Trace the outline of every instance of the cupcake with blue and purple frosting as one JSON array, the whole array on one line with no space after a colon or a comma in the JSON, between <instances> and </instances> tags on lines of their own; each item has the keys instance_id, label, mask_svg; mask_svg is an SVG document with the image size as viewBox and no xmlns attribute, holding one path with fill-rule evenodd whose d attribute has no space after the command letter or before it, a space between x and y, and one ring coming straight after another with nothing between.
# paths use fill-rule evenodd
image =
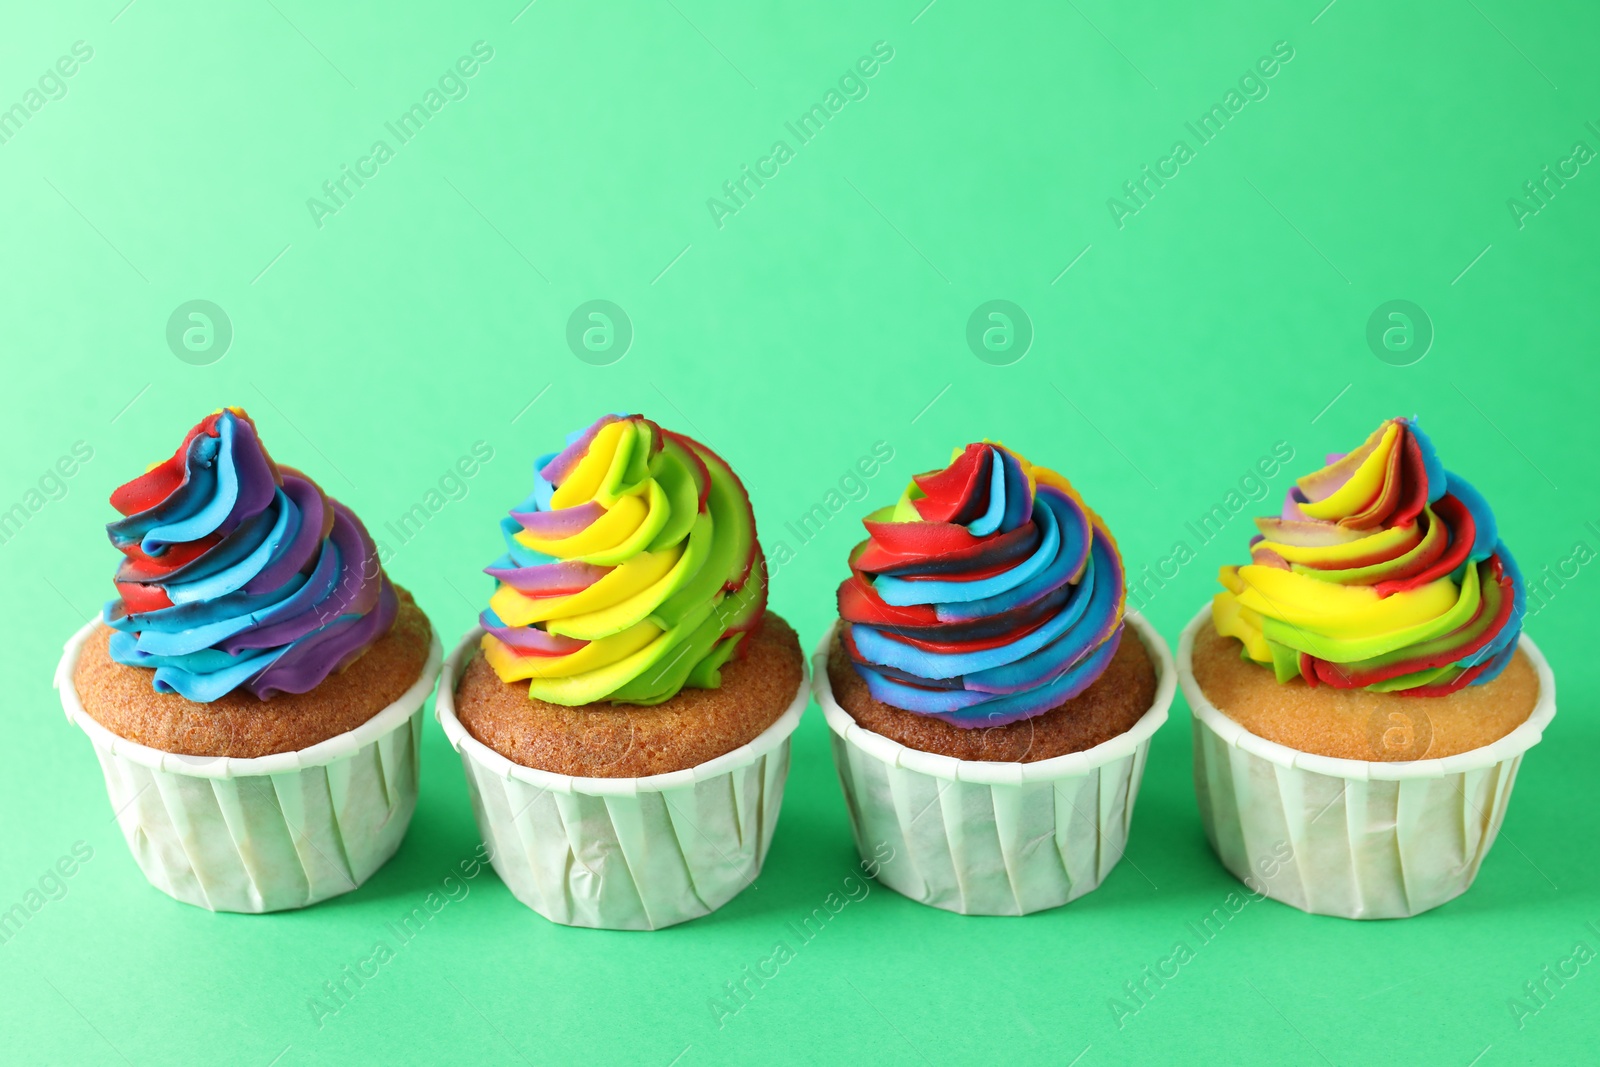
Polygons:
<instances>
[{"instance_id":1,"label":"cupcake with blue and purple frosting","mask_svg":"<svg viewBox=\"0 0 1600 1067\"><path fill-rule=\"evenodd\" d=\"M1129 730L1150 708L1156 691L1156 671L1141 641L1127 632L1123 563L1114 537L1064 477L997 443L981 441L956 450L946 468L914 476L899 500L862 520L869 536L850 553L850 574L837 589L839 619L828 663L834 699L862 727L906 746L965 760L1033 762L1089 749Z\"/></svg>"},{"instance_id":2,"label":"cupcake with blue and purple frosting","mask_svg":"<svg viewBox=\"0 0 1600 1067\"><path fill-rule=\"evenodd\" d=\"M113 578L118 596L105 605L102 621L83 646L73 678L85 711L112 733L157 750L185 755L251 758L304 749L358 727L401 697L422 674L432 639L430 624L408 593L391 583L373 540L356 514L300 471L275 463L243 409L227 407L208 416L190 430L174 454L112 492L111 505L123 516L107 525L109 540L122 556Z\"/></svg>"}]
</instances>

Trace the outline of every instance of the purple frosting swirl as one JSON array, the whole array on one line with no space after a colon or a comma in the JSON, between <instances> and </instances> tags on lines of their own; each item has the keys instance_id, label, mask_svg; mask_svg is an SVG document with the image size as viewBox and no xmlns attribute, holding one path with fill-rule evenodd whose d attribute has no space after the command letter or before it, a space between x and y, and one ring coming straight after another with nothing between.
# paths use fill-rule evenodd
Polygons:
<instances>
[{"instance_id":1,"label":"purple frosting swirl","mask_svg":"<svg viewBox=\"0 0 1600 1067\"><path fill-rule=\"evenodd\" d=\"M399 609L398 595L381 567L375 545L359 519L302 473L274 463L260 442L254 424L241 409L228 408L207 417L191 431L172 458L115 490L110 501L125 517L107 525L108 537L125 556L115 577L120 596L106 605L103 619L114 629L109 654L119 663L153 669L153 688L205 703L241 688L264 700L281 692L304 693L351 663L391 629Z\"/></svg>"}]
</instances>

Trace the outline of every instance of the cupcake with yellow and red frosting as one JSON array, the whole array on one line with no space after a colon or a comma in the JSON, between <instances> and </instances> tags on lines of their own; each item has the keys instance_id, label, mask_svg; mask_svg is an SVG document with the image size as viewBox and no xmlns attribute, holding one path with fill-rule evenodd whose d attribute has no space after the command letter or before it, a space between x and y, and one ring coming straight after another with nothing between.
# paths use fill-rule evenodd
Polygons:
<instances>
[{"instance_id":1,"label":"cupcake with yellow and red frosting","mask_svg":"<svg viewBox=\"0 0 1600 1067\"><path fill-rule=\"evenodd\" d=\"M1526 609L1523 580L1486 499L1464 478L1446 470L1416 419L1396 418L1382 423L1359 447L1296 481L1277 516L1259 518L1248 564L1221 568L1222 589L1186 630L1179 657L1182 683L1195 711L1197 786L1212 843L1234 873L1264 878L1267 892L1307 910L1358 917L1409 916L1465 891L1494 838L1522 752L1536 742L1554 712L1554 684L1548 668L1520 627ZM1251 857L1280 843L1297 857L1299 878L1279 859L1267 880ZM1281 772L1267 777L1250 771L1262 760ZM1442 831L1449 821L1466 827L1466 833Z\"/></svg>"},{"instance_id":2,"label":"cupcake with yellow and red frosting","mask_svg":"<svg viewBox=\"0 0 1600 1067\"><path fill-rule=\"evenodd\" d=\"M1127 614L1123 562L1109 529L1063 476L995 443L981 441L956 450L946 468L915 476L899 500L863 520L869 536L850 553L850 576L838 587L839 622L818 649L815 668L819 698L832 731L835 757L862 857L880 863L884 884L925 903L965 913L1020 914L1062 904L1097 886L1122 852L1149 738L1164 719L1174 684L1167 647L1143 621Z\"/></svg>"},{"instance_id":3,"label":"cupcake with yellow and red frosting","mask_svg":"<svg viewBox=\"0 0 1600 1067\"><path fill-rule=\"evenodd\" d=\"M766 569L748 495L730 466L709 447L637 415L608 415L569 437L565 447L534 462L533 491L500 522L506 552L485 570L496 583L479 623L447 663L438 706L441 722L464 761L479 822L502 877L521 900L556 922L614 928L657 928L707 913L743 889L759 870L775 823L787 767L789 737L808 698L804 661L793 629L767 607Z\"/></svg>"},{"instance_id":4,"label":"cupcake with yellow and red frosting","mask_svg":"<svg viewBox=\"0 0 1600 1067\"><path fill-rule=\"evenodd\" d=\"M182 900L216 910L267 911L301 906L355 888L392 854L402 838L416 802L421 708L438 669L440 650L428 621L409 594L391 582L361 521L306 474L275 462L245 411L229 407L209 415L189 431L173 455L115 490L110 502L121 515L106 531L122 557L114 578L118 596L70 641L56 679L67 713L94 741L118 818L140 865L154 884Z\"/></svg>"}]
</instances>

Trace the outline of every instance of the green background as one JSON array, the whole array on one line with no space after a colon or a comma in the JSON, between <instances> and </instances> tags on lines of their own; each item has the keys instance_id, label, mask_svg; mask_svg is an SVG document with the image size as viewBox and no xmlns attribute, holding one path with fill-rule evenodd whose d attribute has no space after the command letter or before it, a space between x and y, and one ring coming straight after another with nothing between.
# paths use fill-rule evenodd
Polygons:
<instances>
[{"instance_id":1,"label":"green background","mask_svg":"<svg viewBox=\"0 0 1600 1067\"><path fill-rule=\"evenodd\" d=\"M813 707L796 735L788 794L767 865L755 886L713 916L650 936L573 930L546 923L485 874L320 1030L307 1004L478 845L461 769L429 712L420 805L402 851L360 891L297 914L209 915L149 888L120 840L87 739L64 723L50 680L64 639L112 593L107 496L222 403L247 406L276 457L309 471L381 534L480 439L496 457L389 562L450 644L481 607L500 514L527 492L532 458L605 410L640 410L719 449L749 485L769 554L781 538L796 555L774 578L773 603L811 646L825 628L859 517L960 444L989 435L1067 474L1111 525L1134 573L1186 538L1199 552L1147 606L1169 642L1213 589L1216 566L1244 558L1247 518L1204 547L1185 531L1280 441L1296 449L1295 471L1356 444L1385 416L1418 413L1444 456L1495 504L1505 539L1530 575L1600 545L1594 367L1600 178L1586 166L1520 227L1506 201L1600 125L1593 7L1464 0L1174 4L981 5L961 0L765 5L690 0L588 5L556 0L411 6L101 0L27 6L10 2L0 40L0 108L18 101L80 39L94 54L0 149L5 390L0 396L0 508L18 501L80 439L95 456L0 549L0 662L13 686L0 762L0 909L15 903L79 840L95 855L0 951L0 1029L7 1062L130 1064L952 1062L1518 1063L1590 1059L1600 1008L1600 965L1589 964L1519 1029L1507 1001L1582 942L1600 949L1600 827L1594 774L1598 565L1580 566L1529 627L1559 676L1561 713L1525 765L1501 838L1468 895L1412 921L1360 924L1253 904L1120 1030L1107 1002L1237 886L1207 849L1192 796L1188 713L1181 696L1153 745L1127 856L1096 893L1029 919L959 918L878 890L849 908L722 1028L707 1004L857 867L821 716ZM494 57L320 229L306 204L481 39ZM1025 308L1035 336L1022 361L994 367L967 348L967 316L991 298ZM1436 337L1420 363L1393 367L1367 347L1368 315L1393 298L1423 307ZM591 366L566 347L567 316L593 298L624 307L635 337L620 362ZM191 366L166 345L168 315L192 298L224 308L234 339L220 362ZM880 440L895 459L804 547L784 530ZM880 40L894 55L809 145L784 130ZM1281 40L1294 55L1209 145L1185 130ZM795 157L719 229L705 201L783 138ZM1182 138L1195 156L1119 229L1106 201Z\"/></svg>"}]
</instances>

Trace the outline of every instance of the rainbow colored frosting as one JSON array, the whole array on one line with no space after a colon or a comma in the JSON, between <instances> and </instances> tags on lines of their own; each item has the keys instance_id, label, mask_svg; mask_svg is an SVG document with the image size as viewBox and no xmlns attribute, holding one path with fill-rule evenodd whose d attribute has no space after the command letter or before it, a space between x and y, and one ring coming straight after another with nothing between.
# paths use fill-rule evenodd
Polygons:
<instances>
[{"instance_id":1,"label":"rainbow colored frosting","mask_svg":"<svg viewBox=\"0 0 1600 1067\"><path fill-rule=\"evenodd\" d=\"M572 706L603 702L651 705L669 699L685 687L718 688L721 666L738 652L743 636L760 625L766 606L765 569L749 500L739 479L716 453L688 437L665 430L641 415L608 415L568 437L565 449L536 460L533 493L500 523L508 552L485 570L498 585L482 618L484 655L504 683L527 681L531 698Z\"/></svg>"},{"instance_id":2,"label":"rainbow colored frosting","mask_svg":"<svg viewBox=\"0 0 1600 1067\"><path fill-rule=\"evenodd\" d=\"M863 521L870 536L850 553L851 575L837 589L844 649L878 701L967 728L999 726L1047 712L1086 689L1103 673L1122 639L1125 592L1122 559L1110 532L1064 477L998 444L983 441L955 451L946 469L914 476L897 503L874 512Z\"/></svg>"},{"instance_id":3,"label":"rainbow colored frosting","mask_svg":"<svg viewBox=\"0 0 1600 1067\"><path fill-rule=\"evenodd\" d=\"M1436 697L1495 678L1514 655L1525 607L1524 584L1515 563L1498 536L1494 515L1481 495L1456 474L1444 471L1429 439L1412 418L1386 420L1357 450L1329 457L1327 466L1295 482L1278 517L1256 519L1261 534L1252 540L1250 565L1222 567L1219 578L1226 589L1214 597L1213 616L1218 632L1241 640L1245 657L1274 668L1279 683L1302 677L1307 684Z\"/></svg>"},{"instance_id":4,"label":"rainbow colored frosting","mask_svg":"<svg viewBox=\"0 0 1600 1067\"><path fill-rule=\"evenodd\" d=\"M108 647L114 661L154 669L153 688L205 703L241 688L264 700L280 692L303 693L352 662L390 629L398 612L399 598L380 566L374 544L360 521L301 472L275 464L260 441L254 424L241 408L227 408L211 415L192 428L174 455L113 492L110 503L125 517L107 525L108 537L124 556L115 578L119 598L105 605L104 621L115 630Z\"/></svg>"}]
</instances>

